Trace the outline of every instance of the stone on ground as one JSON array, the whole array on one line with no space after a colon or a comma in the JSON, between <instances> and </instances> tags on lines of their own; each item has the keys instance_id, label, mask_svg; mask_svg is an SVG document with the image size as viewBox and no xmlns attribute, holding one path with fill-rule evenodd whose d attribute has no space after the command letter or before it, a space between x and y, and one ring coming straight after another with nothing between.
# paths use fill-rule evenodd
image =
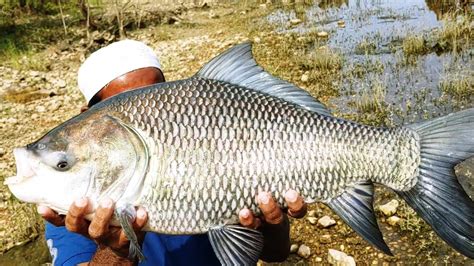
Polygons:
<instances>
[{"instance_id":1,"label":"stone on ground","mask_svg":"<svg viewBox=\"0 0 474 266\"><path fill-rule=\"evenodd\" d=\"M303 244L298 248L298 252L297 252L300 257L307 258L311 255L311 251L309 247Z\"/></svg>"},{"instance_id":2,"label":"stone on ground","mask_svg":"<svg viewBox=\"0 0 474 266\"><path fill-rule=\"evenodd\" d=\"M379 210L386 216L390 216L394 215L397 211L398 205L399 207L399 202L396 200L394 199L389 202L383 205L379 206Z\"/></svg>"},{"instance_id":3,"label":"stone on ground","mask_svg":"<svg viewBox=\"0 0 474 266\"><path fill-rule=\"evenodd\" d=\"M330 217L328 216L325 216L321 217L318 221L318 223L321 227L326 228L336 224L336 221Z\"/></svg>"},{"instance_id":4,"label":"stone on ground","mask_svg":"<svg viewBox=\"0 0 474 266\"><path fill-rule=\"evenodd\" d=\"M328 261L331 265L342 266L355 266L356 264L354 258L350 256L343 252L337 250L331 249L329 249L328 252Z\"/></svg>"}]
</instances>

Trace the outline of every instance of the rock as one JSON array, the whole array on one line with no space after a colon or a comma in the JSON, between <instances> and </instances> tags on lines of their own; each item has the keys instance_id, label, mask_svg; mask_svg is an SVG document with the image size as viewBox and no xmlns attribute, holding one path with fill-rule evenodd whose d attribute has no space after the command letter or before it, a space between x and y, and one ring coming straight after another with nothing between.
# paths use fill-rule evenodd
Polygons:
<instances>
[{"instance_id":1,"label":"rock","mask_svg":"<svg viewBox=\"0 0 474 266\"><path fill-rule=\"evenodd\" d=\"M36 112L41 113L46 112L46 110L45 106L41 105L39 105L35 108Z\"/></svg>"},{"instance_id":2,"label":"rock","mask_svg":"<svg viewBox=\"0 0 474 266\"><path fill-rule=\"evenodd\" d=\"M6 153L4 148L0 148L0 157L3 157L5 154Z\"/></svg>"},{"instance_id":3,"label":"rock","mask_svg":"<svg viewBox=\"0 0 474 266\"><path fill-rule=\"evenodd\" d=\"M455 173L457 177L459 182L469 197L473 200L474 200L474 157L472 157L468 159L455 166Z\"/></svg>"},{"instance_id":4,"label":"rock","mask_svg":"<svg viewBox=\"0 0 474 266\"><path fill-rule=\"evenodd\" d=\"M51 102L48 108L50 112L51 111L55 111L59 109L60 109L61 105L62 106L61 102L55 101L53 102Z\"/></svg>"},{"instance_id":5,"label":"rock","mask_svg":"<svg viewBox=\"0 0 474 266\"><path fill-rule=\"evenodd\" d=\"M395 216L392 216L390 217L386 220L389 225L393 226L397 225L400 221L401 219L399 217Z\"/></svg>"},{"instance_id":6,"label":"rock","mask_svg":"<svg viewBox=\"0 0 474 266\"><path fill-rule=\"evenodd\" d=\"M6 122L10 124L17 124L18 122L19 121L15 118L11 117L7 119Z\"/></svg>"},{"instance_id":7,"label":"rock","mask_svg":"<svg viewBox=\"0 0 474 266\"><path fill-rule=\"evenodd\" d=\"M259 37L255 37L254 39L254 43L260 43L261 41L261 39Z\"/></svg>"},{"instance_id":8,"label":"rock","mask_svg":"<svg viewBox=\"0 0 474 266\"><path fill-rule=\"evenodd\" d=\"M301 77L301 81L304 82L308 82L309 79L309 75L305 73L305 75L304 73Z\"/></svg>"},{"instance_id":9,"label":"rock","mask_svg":"<svg viewBox=\"0 0 474 266\"><path fill-rule=\"evenodd\" d=\"M315 260L317 262L322 262L322 258L320 257L316 257Z\"/></svg>"},{"instance_id":10,"label":"rock","mask_svg":"<svg viewBox=\"0 0 474 266\"><path fill-rule=\"evenodd\" d=\"M219 17L212 9L209 13L209 16L207 16L211 19L219 18Z\"/></svg>"},{"instance_id":11,"label":"rock","mask_svg":"<svg viewBox=\"0 0 474 266\"><path fill-rule=\"evenodd\" d=\"M296 253L298 250L299 246L296 244L292 244L290 247L290 253Z\"/></svg>"},{"instance_id":12,"label":"rock","mask_svg":"<svg viewBox=\"0 0 474 266\"><path fill-rule=\"evenodd\" d=\"M65 83L67 82L61 79L57 81L56 84L59 88L63 88L66 87L67 84Z\"/></svg>"},{"instance_id":13,"label":"rock","mask_svg":"<svg viewBox=\"0 0 474 266\"><path fill-rule=\"evenodd\" d=\"M327 234L325 235L321 235L320 237L320 241L321 243L325 243L326 244L331 242L332 241L331 237L332 236Z\"/></svg>"},{"instance_id":14,"label":"rock","mask_svg":"<svg viewBox=\"0 0 474 266\"><path fill-rule=\"evenodd\" d=\"M326 228L336 224L336 221L330 217L328 216L325 216L321 217L318 221L318 225L319 225L324 228Z\"/></svg>"},{"instance_id":15,"label":"rock","mask_svg":"<svg viewBox=\"0 0 474 266\"><path fill-rule=\"evenodd\" d=\"M314 210L309 211L307 214L309 217L315 217L316 215L316 211Z\"/></svg>"},{"instance_id":16,"label":"rock","mask_svg":"<svg viewBox=\"0 0 474 266\"><path fill-rule=\"evenodd\" d=\"M309 217L311 216L307 217L307 221L308 220L310 224L315 225L317 222L318 221L317 218L313 217Z\"/></svg>"},{"instance_id":17,"label":"rock","mask_svg":"<svg viewBox=\"0 0 474 266\"><path fill-rule=\"evenodd\" d=\"M399 203L398 201L394 199L387 203L383 205L379 206L379 210L386 216L391 216L395 214L399 205Z\"/></svg>"},{"instance_id":18,"label":"rock","mask_svg":"<svg viewBox=\"0 0 474 266\"><path fill-rule=\"evenodd\" d=\"M343 20L339 20L337 23L338 27L343 28L345 27L345 21Z\"/></svg>"},{"instance_id":19,"label":"rock","mask_svg":"<svg viewBox=\"0 0 474 266\"><path fill-rule=\"evenodd\" d=\"M291 19L290 22L290 24L295 25L299 24L303 21L301 19L295 18L296 19Z\"/></svg>"},{"instance_id":20,"label":"rock","mask_svg":"<svg viewBox=\"0 0 474 266\"><path fill-rule=\"evenodd\" d=\"M328 261L331 265L344 266L354 266L356 265L355 261L353 257L349 256L345 253L337 250L331 249L329 249L328 252Z\"/></svg>"},{"instance_id":21,"label":"rock","mask_svg":"<svg viewBox=\"0 0 474 266\"><path fill-rule=\"evenodd\" d=\"M317 37L324 38L326 38L330 35L325 31L321 31L317 33Z\"/></svg>"},{"instance_id":22,"label":"rock","mask_svg":"<svg viewBox=\"0 0 474 266\"><path fill-rule=\"evenodd\" d=\"M307 258L311 255L311 251L309 247L303 244L298 248L298 252L297 253L300 257Z\"/></svg>"}]
</instances>

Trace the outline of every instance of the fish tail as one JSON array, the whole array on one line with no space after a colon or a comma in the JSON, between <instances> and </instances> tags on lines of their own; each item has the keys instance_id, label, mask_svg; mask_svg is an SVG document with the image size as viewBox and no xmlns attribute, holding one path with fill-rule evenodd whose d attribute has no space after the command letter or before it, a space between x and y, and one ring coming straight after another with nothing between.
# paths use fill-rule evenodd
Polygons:
<instances>
[{"instance_id":1,"label":"fish tail","mask_svg":"<svg viewBox=\"0 0 474 266\"><path fill-rule=\"evenodd\" d=\"M455 176L454 166L470 157L474 156L474 108L432 120L407 126L417 132L420 137L420 147L421 159L418 178L416 185L408 191L398 191L397 193L406 200L409 205L430 225L436 233L456 250L468 257L474 258L474 203L465 192Z\"/></svg>"}]
</instances>

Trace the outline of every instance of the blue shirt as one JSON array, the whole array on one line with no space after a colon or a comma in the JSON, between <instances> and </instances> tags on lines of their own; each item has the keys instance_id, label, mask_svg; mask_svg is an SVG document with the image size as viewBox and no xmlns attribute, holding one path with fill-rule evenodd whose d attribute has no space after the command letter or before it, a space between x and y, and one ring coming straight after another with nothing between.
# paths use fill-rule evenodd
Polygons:
<instances>
[{"instance_id":1,"label":"blue shirt","mask_svg":"<svg viewBox=\"0 0 474 266\"><path fill-rule=\"evenodd\" d=\"M146 259L138 265L220 265L206 234L189 236L166 235L148 232L145 236L142 248ZM46 232L45 234L48 246L53 259L53 265L63 265L68 266L90 261L96 252L97 246L93 241L81 235L70 232L63 226L58 227L46 222Z\"/></svg>"}]
</instances>

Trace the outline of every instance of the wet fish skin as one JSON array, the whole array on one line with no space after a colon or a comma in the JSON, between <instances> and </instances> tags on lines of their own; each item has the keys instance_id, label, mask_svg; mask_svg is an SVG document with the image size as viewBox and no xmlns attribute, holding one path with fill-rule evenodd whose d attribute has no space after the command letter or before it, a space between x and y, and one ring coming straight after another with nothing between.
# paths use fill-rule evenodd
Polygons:
<instances>
[{"instance_id":1,"label":"wet fish skin","mask_svg":"<svg viewBox=\"0 0 474 266\"><path fill-rule=\"evenodd\" d=\"M245 88L222 82L197 78L192 78L184 81L161 84L124 97L119 97L108 103L106 112L137 129L145 140L150 151L150 167L138 205L144 205L150 214L149 228L154 231L169 233L202 233L217 225L237 222L237 212L243 206L259 211L254 198L259 191L272 191L280 204L284 204L283 193L290 188L298 189L303 197L311 201L327 201L342 194L347 186L368 180L384 184L398 190L410 189L416 182L417 169L419 162L419 149L414 132L405 128L387 129L370 127L304 110L275 97L259 94Z\"/></svg>"}]
</instances>

